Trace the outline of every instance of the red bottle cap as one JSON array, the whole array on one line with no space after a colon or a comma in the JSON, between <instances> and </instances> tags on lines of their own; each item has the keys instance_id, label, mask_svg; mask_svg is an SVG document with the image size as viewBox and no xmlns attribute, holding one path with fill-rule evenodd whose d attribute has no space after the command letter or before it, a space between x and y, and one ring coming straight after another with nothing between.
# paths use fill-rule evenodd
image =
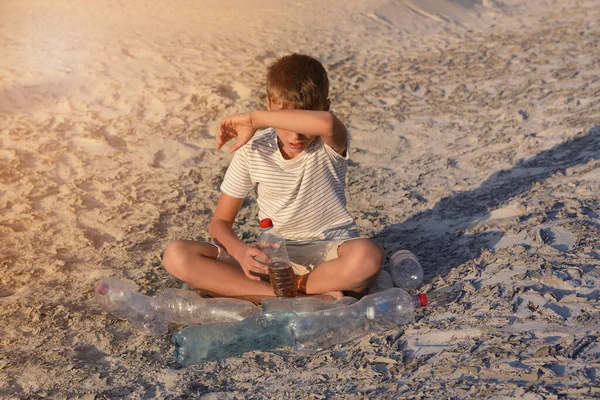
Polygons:
<instances>
[{"instance_id":1,"label":"red bottle cap","mask_svg":"<svg viewBox=\"0 0 600 400\"><path fill-rule=\"evenodd\" d=\"M262 229L273 227L273 224L271 219L269 218L265 218L260 221L260 228L264 228Z\"/></svg>"},{"instance_id":2,"label":"red bottle cap","mask_svg":"<svg viewBox=\"0 0 600 400\"><path fill-rule=\"evenodd\" d=\"M427 296L424 294L418 294L417 297L420 303L421 307L423 307L427 306L428 302Z\"/></svg>"},{"instance_id":3,"label":"red bottle cap","mask_svg":"<svg viewBox=\"0 0 600 400\"><path fill-rule=\"evenodd\" d=\"M109 285L105 282L98 282L96 285L96 292L101 295L105 295L108 293L109 289Z\"/></svg>"}]
</instances>

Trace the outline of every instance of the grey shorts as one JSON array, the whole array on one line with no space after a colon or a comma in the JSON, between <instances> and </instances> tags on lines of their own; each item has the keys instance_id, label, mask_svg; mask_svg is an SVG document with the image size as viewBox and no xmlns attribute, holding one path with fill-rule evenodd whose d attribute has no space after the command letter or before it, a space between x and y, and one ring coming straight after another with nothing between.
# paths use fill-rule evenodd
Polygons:
<instances>
[{"instance_id":1,"label":"grey shorts","mask_svg":"<svg viewBox=\"0 0 600 400\"><path fill-rule=\"evenodd\" d=\"M308 243L300 243L288 242L286 246L290 261L296 275L303 275L310 272L323 262L338 258L337 250L340 245L351 240L362 239L360 238L350 238L346 239L322 240L313 241ZM230 263L239 266L239 263L222 247L214 243L206 242L218 248L218 253L217 260Z\"/></svg>"}]
</instances>

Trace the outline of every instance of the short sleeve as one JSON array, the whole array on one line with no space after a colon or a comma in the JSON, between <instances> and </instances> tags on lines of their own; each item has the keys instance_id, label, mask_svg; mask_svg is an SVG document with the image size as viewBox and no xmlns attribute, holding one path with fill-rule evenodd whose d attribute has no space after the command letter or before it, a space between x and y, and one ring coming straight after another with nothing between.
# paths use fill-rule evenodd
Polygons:
<instances>
[{"instance_id":1,"label":"short sleeve","mask_svg":"<svg viewBox=\"0 0 600 400\"><path fill-rule=\"evenodd\" d=\"M245 147L242 147L235 152L232 160L228 168L220 188L223 193L235 198L245 198L248 193L252 190L253 184L251 179L248 158Z\"/></svg>"},{"instance_id":2,"label":"short sleeve","mask_svg":"<svg viewBox=\"0 0 600 400\"><path fill-rule=\"evenodd\" d=\"M345 155L341 155L323 141L323 146L326 151L330 157L332 159L337 162L346 162L349 160L350 144L350 136L348 133L346 144L346 150Z\"/></svg>"}]
</instances>

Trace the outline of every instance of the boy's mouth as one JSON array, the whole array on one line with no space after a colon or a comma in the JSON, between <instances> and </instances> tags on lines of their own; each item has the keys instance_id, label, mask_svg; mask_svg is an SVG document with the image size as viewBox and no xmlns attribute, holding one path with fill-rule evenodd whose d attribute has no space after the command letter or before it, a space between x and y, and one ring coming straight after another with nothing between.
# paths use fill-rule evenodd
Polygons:
<instances>
[{"instance_id":1,"label":"boy's mouth","mask_svg":"<svg viewBox=\"0 0 600 400\"><path fill-rule=\"evenodd\" d=\"M303 143L289 143L290 148L297 150L301 149L303 147Z\"/></svg>"}]
</instances>

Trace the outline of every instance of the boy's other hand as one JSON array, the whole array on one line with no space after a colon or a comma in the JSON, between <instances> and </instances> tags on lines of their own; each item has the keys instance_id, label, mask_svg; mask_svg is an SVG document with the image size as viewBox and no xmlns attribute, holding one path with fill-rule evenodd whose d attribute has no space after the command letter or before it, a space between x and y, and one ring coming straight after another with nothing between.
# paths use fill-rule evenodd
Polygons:
<instances>
[{"instance_id":1,"label":"boy's other hand","mask_svg":"<svg viewBox=\"0 0 600 400\"><path fill-rule=\"evenodd\" d=\"M268 266L255 258L259 258L267 262L271 259L258 247L258 244L247 244L239 249L236 254L231 254L239 263L247 277L252 280L262 280L259 276L252 274L252 272L263 274L269 274Z\"/></svg>"},{"instance_id":2,"label":"boy's other hand","mask_svg":"<svg viewBox=\"0 0 600 400\"><path fill-rule=\"evenodd\" d=\"M253 126L252 118L250 113L231 116L226 118L221 121L218 126L217 139L217 150L221 149L223 145L232 139L237 138L236 143L230 148L230 153L234 152L249 141L255 134L256 130Z\"/></svg>"}]
</instances>

